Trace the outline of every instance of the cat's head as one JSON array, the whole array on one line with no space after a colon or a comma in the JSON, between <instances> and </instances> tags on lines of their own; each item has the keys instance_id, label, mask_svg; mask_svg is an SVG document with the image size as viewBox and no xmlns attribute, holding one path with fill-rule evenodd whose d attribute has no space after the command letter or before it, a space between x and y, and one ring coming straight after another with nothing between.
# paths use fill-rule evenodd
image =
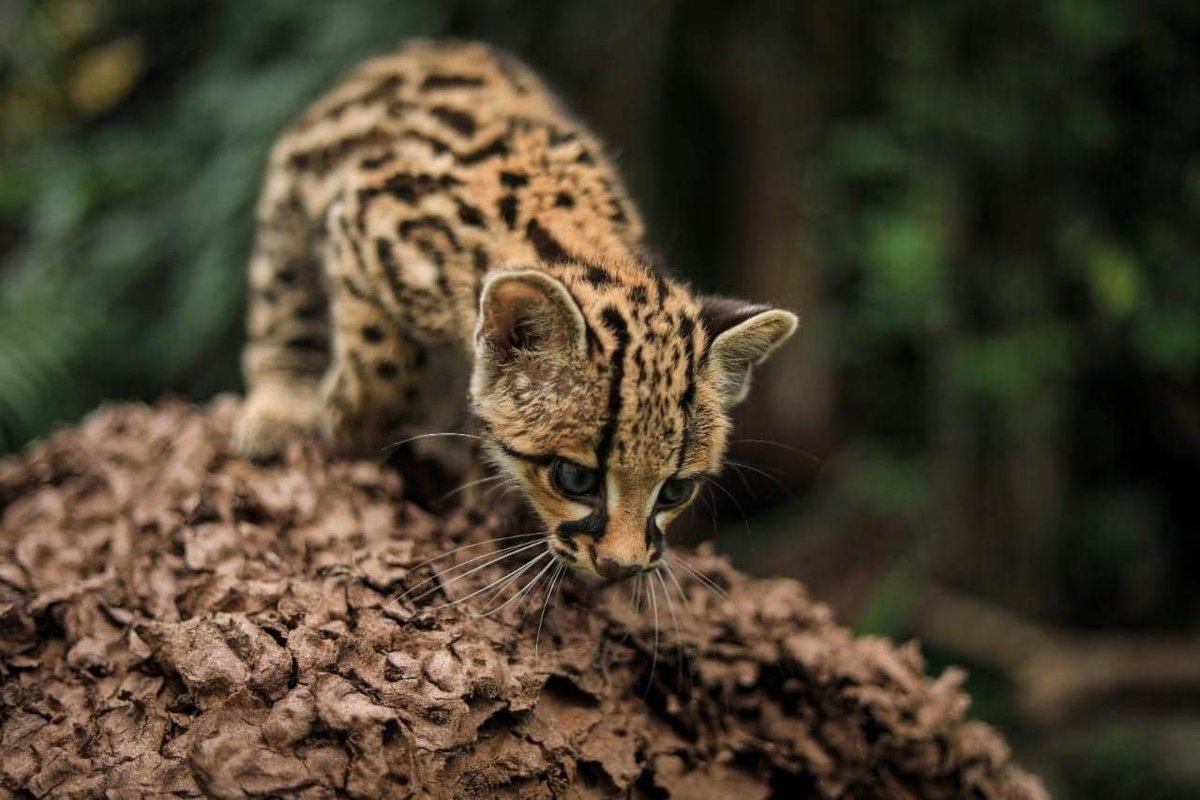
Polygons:
<instances>
[{"instance_id":1,"label":"cat's head","mask_svg":"<svg viewBox=\"0 0 1200 800\"><path fill-rule=\"evenodd\" d=\"M655 568L665 552L665 529L694 500L699 483L719 471L729 433L729 410L748 394L751 371L794 332L798 320L792 312L725 298L696 298L680 286L639 265L563 264L537 269L507 268L489 273L481 290L471 389L472 409L483 425L489 456L518 483L544 526L549 549L565 563L612 579Z\"/></svg>"}]
</instances>

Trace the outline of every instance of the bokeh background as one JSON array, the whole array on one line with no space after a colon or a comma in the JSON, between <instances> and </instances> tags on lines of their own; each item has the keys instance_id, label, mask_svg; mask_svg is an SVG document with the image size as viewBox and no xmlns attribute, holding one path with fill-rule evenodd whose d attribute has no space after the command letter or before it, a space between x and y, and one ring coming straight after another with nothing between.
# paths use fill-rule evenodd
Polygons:
<instances>
[{"instance_id":1,"label":"bokeh background","mask_svg":"<svg viewBox=\"0 0 1200 800\"><path fill-rule=\"evenodd\" d=\"M683 535L710 538L752 573L796 575L859 631L923 640L933 669L965 664L976 715L1004 726L1021 760L1044 775L1058 798L1192 798L1200 795L1200 240L1200 6L1194 0L898 3L675 0L341 0L335 3L271 0L6 0L0 3L0 454L79 416L101 401L181 393L199 400L239 386L237 363L252 205L269 142L294 113L354 62L414 34L478 37L507 46L540 69L609 143L651 225L653 243L675 270L702 288L772 301L802 312L803 331L762 374L752 399L741 411L735 462Z\"/></svg>"}]
</instances>

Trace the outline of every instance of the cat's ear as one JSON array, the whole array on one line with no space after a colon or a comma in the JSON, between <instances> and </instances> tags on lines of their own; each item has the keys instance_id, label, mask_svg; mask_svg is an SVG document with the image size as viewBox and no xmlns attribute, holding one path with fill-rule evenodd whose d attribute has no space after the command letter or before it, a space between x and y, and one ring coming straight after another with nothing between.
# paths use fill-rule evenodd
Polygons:
<instances>
[{"instance_id":1,"label":"cat's ear","mask_svg":"<svg viewBox=\"0 0 1200 800\"><path fill-rule=\"evenodd\" d=\"M709 339L707 370L716 385L723 407L729 408L742 401L748 395L752 370L761 363L794 333L798 325L798 318L793 312L725 297L702 297L701 320Z\"/></svg>"},{"instance_id":2,"label":"cat's ear","mask_svg":"<svg viewBox=\"0 0 1200 800\"><path fill-rule=\"evenodd\" d=\"M536 270L506 270L493 273L482 286L474 346L477 372L480 368L489 379L498 370L510 366L525 353L548 357L586 353L586 325L580 309L564 285L554 278Z\"/></svg>"}]
</instances>

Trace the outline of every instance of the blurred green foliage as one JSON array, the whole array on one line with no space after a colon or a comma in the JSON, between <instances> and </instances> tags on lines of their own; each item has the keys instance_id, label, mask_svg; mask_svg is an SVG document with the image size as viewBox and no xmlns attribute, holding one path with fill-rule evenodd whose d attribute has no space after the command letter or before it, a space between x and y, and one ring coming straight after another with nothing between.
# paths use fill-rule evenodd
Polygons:
<instances>
[{"instance_id":1,"label":"blurred green foliage","mask_svg":"<svg viewBox=\"0 0 1200 800\"><path fill-rule=\"evenodd\" d=\"M201 398L236 385L244 268L255 197L267 148L285 123L338 73L368 54L392 47L401 37L437 29L438 3L359 2L353 14L337 4L266 2L213 4L188 0L166 4L70 0L16 4L4 26L3 58L0 62L0 248L0 451L13 449L58 422L70 421L105 398L150 397L170 390Z\"/></svg>"},{"instance_id":2,"label":"blurred green foliage","mask_svg":"<svg viewBox=\"0 0 1200 800\"><path fill-rule=\"evenodd\" d=\"M804 156L804 206L809 227L817 229L828 305L816 313L836 319L832 363L843 384L840 402L860 454L848 479L881 515L905 514L931 536L935 573L1039 614L1057 608L1063 621L1091 624L1195 624L1200 620L1200 594L1183 587L1200 560L1193 536L1196 520L1190 489L1200 465L1200 205L1196 203L1200 140L1200 5L1184 2L1120 3L1055 0L1037 5L917 3L879 13L840 96L824 102L829 127ZM1095 513L1096 497L1137 497L1135 513ZM1097 579L1086 603L1076 595L1093 576Z\"/></svg>"}]
</instances>

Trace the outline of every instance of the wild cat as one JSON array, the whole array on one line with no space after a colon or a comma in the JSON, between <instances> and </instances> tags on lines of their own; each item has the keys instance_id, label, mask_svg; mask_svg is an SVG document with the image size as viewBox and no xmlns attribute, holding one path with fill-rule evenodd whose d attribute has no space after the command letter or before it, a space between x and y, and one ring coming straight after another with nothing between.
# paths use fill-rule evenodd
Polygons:
<instances>
[{"instance_id":1,"label":"wild cat","mask_svg":"<svg viewBox=\"0 0 1200 800\"><path fill-rule=\"evenodd\" d=\"M320 431L343 449L377 447L423 403L444 404L453 399L429 394L430 353L460 352L470 373L466 402L482 440L482 453L494 469L516 482L544 527L546 547L561 563L611 579L653 570L664 557L666 528L695 497L697 482L719 471L730 430L729 411L748 393L751 371L795 332L798 318L788 311L728 298L701 297L648 262L641 219L597 139L568 112L528 67L507 54L480 43L417 41L361 65L307 109L273 146L257 213L258 229L249 271L248 343L242 357L249 395L236 428L237 446L248 457L271 457L297 434Z\"/></svg>"}]
</instances>

